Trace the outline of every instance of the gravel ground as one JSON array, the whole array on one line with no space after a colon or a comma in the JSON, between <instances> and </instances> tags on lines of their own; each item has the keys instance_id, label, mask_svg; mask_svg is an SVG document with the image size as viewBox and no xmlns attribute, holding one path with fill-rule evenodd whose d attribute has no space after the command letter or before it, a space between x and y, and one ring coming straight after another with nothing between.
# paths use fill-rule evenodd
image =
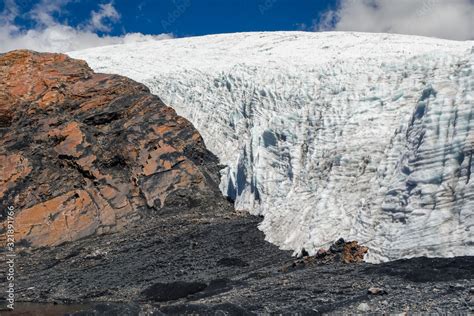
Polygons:
<instances>
[{"instance_id":1,"label":"gravel ground","mask_svg":"<svg viewBox=\"0 0 474 316\"><path fill-rule=\"evenodd\" d=\"M148 214L139 222L125 231L117 234L87 238L78 242L49 249L22 252L17 259L16 300L25 302L50 303L46 305L17 304L17 312L0 312L10 315L61 315L69 313L75 315L215 314L222 310L229 315L263 314L280 313L286 314L379 313L427 312L468 314L474 312L474 257L463 257L448 259L417 258L376 265L364 263L350 264L334 261L315 260L309 263L291 266L295 260L290 254L264 241L264 236L257 228L260 218L232 211L232 205L223 200L215 204L180 213L164 215ZM378 295L368 293L368 288L380 288ZM5 279L0 279L0 288L6 287ZM69 309L64 309L64 304L77 304Z\"/></svg>"}]
</instances>

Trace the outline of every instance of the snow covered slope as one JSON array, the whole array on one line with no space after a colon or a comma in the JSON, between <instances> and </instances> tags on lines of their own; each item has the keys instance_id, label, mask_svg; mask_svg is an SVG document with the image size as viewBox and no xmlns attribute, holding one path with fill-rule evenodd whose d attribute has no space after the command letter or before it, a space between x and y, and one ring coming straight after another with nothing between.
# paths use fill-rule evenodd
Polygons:
<instances>
[{"instance_id":1,"label":"snow covered slope","mask_svg":"<svg viewBox=\"0 0 474 316\"><path fill-rule=\"evenodd\" d=\"M208 147L229 167L222 172L222 191L235 199L237 208L264 215L261 227L269 241L297 252L303 248L312 253L339 237L357 240L371 248L367 261L377 262L417 256L445 256L474 255L474 42L457 42L418 37L382 34L277 32L273 33L245 33L188 38L98 48L70 53L72 57L84 59L97 71L125 75L145 84L181 115L189 119L201 132Z\"/></svg>"}]
</instances>

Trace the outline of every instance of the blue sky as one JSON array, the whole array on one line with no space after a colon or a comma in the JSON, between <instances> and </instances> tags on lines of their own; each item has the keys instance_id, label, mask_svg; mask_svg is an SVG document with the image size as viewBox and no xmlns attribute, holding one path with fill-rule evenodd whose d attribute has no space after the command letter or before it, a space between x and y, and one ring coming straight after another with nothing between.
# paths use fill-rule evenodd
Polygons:
<instances>
[{"instance_id":1,"label":"blue sky","mask_svg":"<svg viewBox=\"0 0 474 316\"><path fill-rule=\"evenodd\" d=\"M178 36L197 35L220 33L256 31L299 30L303 25L311 26L318 14L335 5L335 1L327 0L323 1L305 0L232 0L204 0L198 1L194 0L163 0L161 1L147 1L143 3L142 10L134 17L129 20L127 27L138 27L142 30L154 32L172 32Z\"/></svg>"},{"instance_id":2,"label":"blue sky","mask_svg":"<svg viewBox=\"0 0 474 316\"><path fill-rule=\"evenodd\" d=\"M395 33L429 36L457 40L474 40L474 0L295 0L99 0L0 0L0 52L21 48L43 51L64 52L98 46L210 34L255 31L353 31Z\"/></svg>"},{"instance_id":3,"label":"blue sky","mask_svg":"<svg viewBox=\"0 0 474 316\"><path fill-rule=\"evenodd\" d=\"M184 0L149 0L139 1L115 0L111 3L122 18L118 21L110 24L111 28L110 35L118 35L133 32L139 32L145 34L173 33L176 37L210 34L236 32L260 31L296 30L311 26L320 13L335 7L336 0ZM89 18L92 10L97 10L99 3L106 4L111 1L78 0L64 3L60 11L53 14L58 23L66 23L72 26L78 26ZM41 1L16 1L22 12L28 12ZM25 28L34 27L34 22L27 16L17 18L17 25ZM5 1L1 0L0 11L3 11Z\"/></svg>"}]
</instances>

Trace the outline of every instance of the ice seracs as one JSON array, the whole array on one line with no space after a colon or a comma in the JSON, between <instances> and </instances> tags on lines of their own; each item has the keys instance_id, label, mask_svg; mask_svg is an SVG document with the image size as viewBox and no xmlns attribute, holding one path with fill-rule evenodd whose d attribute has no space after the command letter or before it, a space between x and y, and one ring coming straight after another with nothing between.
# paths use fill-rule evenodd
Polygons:
<instances>
[{"instance_id":1,"label":"ice seracs","mask_svg":"<svg viewBox=\"0 0 474 316\"><path fill-rule=\"evenodd\" d=\"M181 115L189 119L202 134L207 145L228 167L222 171L221 191L234 199L237 208L265 216L261 226L269 241L298 253L303 247L311 254L340 237L358 241L370 248L367 261L378 262L420 256L449 256L474 255L474 63L473 42L458 42L419 37L384 34L278 32L227 34L104 47L69 53L72 57L84 59L97 71L125 75L145 84Z\"/></svg>"}]
</instances>

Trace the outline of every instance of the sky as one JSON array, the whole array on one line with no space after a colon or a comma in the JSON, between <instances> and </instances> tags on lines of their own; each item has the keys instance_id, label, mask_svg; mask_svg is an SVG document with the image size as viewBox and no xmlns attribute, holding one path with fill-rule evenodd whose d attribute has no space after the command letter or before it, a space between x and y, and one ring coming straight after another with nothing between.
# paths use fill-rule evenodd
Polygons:
<instances>
[{"instance_id":1,"label":"sky","mask_svg":"<svg viewBox=\"0 0 474 316\"><path fill-rule=\"evenodd\" d=\"M474 40L474 0L133 0L0 0L0 52L23 48L41 51L64 52L105 45L223 33L257 31L356 31L410 34L436 37L455 40Z\"/></svg>"}]
</instances>

